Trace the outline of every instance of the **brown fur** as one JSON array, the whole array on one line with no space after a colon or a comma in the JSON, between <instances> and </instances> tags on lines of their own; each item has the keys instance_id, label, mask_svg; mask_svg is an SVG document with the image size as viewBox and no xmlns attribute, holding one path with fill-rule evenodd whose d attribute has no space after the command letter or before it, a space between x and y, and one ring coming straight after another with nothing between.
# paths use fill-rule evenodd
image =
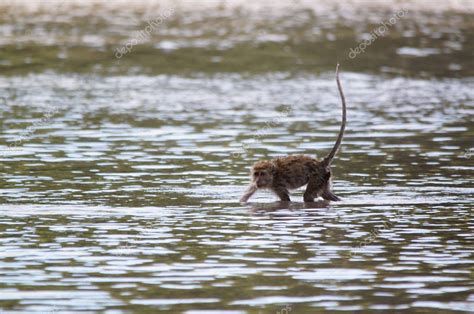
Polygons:
<instances>
[{"instance_id":1,"label":"brown fur","mask_svg":"<svg viewBox=\"0 0 474 314\"><path fill-rule=\"evenodd\" d=\"M240 201L245 202L259 189L269 189L275 193L282 201L290 201L289 191L307 185L304 197L304 202L312 202L315 198L321 196L323 199L337 201L341 199L331 192L332 185L330 165L342 141L346 122L346 110L345 99L339 79L338 72L339 64L336 70L336 79L341 97L343 110L341 128L338 137L334 146L330 152L322 161L303 155L294 155L278 158L268 161L260 161L254 164L251 171L251 183Z\"/></svg>"}]
</instances>

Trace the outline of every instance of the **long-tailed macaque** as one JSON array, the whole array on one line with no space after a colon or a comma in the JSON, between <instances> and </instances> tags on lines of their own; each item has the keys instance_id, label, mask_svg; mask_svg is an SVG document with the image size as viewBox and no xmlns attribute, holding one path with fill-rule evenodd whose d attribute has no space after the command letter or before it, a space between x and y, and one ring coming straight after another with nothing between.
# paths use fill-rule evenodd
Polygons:
<instances>
[{"instance_id":1,"label":"long-tailed macaque","mask_svg":"<svg viewBox=\"0 0 474 314\"><path fill-rule=\"evenodd\" d=\"M320 196L326 200L338 201L341 199L331 191L332 185L330 165L340 146L343 138L346 124L346 107L345 98L339 78L339 63L336 68L336 80L342 103L342 121L339 134L334 146L327 156L321 161L309 156L301 155L294 155L278 158L268 161L260 161L254 164L251 171L251 182L247 190L240 200L242 202L247 202L250 197L259 189L269 189L277 195L281 201L290 201L289 190L296 189L307 184L304 196L304 202L313 202L315 198Z\"/></svg>"}]
</instances>

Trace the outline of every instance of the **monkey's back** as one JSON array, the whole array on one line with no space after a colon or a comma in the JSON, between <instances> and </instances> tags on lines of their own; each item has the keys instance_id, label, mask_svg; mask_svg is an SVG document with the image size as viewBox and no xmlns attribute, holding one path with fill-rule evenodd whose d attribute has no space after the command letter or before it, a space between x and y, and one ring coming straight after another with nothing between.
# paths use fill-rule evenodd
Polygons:
<instances>
[{"instance_id":1,"label":"monkey's back","mask_svg":"<svg viewBox=\"0 0 474 314\"><path fill-rule=\"evenodd\" d=\"M303 155L289 155L291 156L282 157L272 160L272 162L275 166L275 176L274 180L285 182L287 187L294 189L298 188L307 184L311 175L317 173L319 168L319 161L309 156Z\"/></svg>"}]
</instances>

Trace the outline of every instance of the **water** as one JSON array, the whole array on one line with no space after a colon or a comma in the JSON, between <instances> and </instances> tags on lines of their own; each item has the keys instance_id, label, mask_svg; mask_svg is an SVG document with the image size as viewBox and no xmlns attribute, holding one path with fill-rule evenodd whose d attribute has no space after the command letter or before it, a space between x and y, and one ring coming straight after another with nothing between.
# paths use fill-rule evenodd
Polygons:
<instances>
[{"instance_id":1,"label":"water","mask_svg":"<svg viewBox=\"0 0 474 314\"><path fill-rule=\"evenodd\" d=\"M0 312L70 313L74 312L139 313L313 313L328 312L445 313L474 312L473 133L472 14L468 6L459 11L443 7L444 12L412 11L386 36L373 43L366 52L351 60L345 53L385 18L401 8L393 3L391 8L369 7L366 15L358 15L358 7L314 10L306 3L289 11L278 7L263 14L245 2L241 7L195 8L182 5L153 33L154 37L118 60L114 51L142 27L145 9L137 5L113 14L113 5L85 6L71 10L64 4L59 12L37 12L26 16L25 9L11 4L0 7L2 42L0 89L0 171ZM302 203L302 189L293 193L291 205L281 205L271 193L259 192L247 206L237 202L248 181L248 167L255 161L287 154L304 153L321 157L332 147L340 124L340 105L333 73L336 61L341 62L341 77L348 102L348 124L343 146L334 164L335 191L344 201L335 203ZM422 45L417 44L419 31L424 34ZM167 7L151 8L151 12L163 12Z\"/></svg>"}]
</instances>

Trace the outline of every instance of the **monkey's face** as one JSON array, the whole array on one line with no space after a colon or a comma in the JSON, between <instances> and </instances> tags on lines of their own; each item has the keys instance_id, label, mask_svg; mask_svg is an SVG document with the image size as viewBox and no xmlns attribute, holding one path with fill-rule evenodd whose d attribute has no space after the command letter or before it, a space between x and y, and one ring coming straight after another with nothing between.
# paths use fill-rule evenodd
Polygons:
<instances>
[{"instance_id":1,"label":"monkey's face","mask_svg":"<svg viewBox=\"0 0 474 314\"><path fill-rule=\"evenodd\" d=\"M253 181L254 181L257 188L268 188L272 184L273 178L272 174L269 170L255 169L252 172Z\"/></svg>"}]
</instances>

